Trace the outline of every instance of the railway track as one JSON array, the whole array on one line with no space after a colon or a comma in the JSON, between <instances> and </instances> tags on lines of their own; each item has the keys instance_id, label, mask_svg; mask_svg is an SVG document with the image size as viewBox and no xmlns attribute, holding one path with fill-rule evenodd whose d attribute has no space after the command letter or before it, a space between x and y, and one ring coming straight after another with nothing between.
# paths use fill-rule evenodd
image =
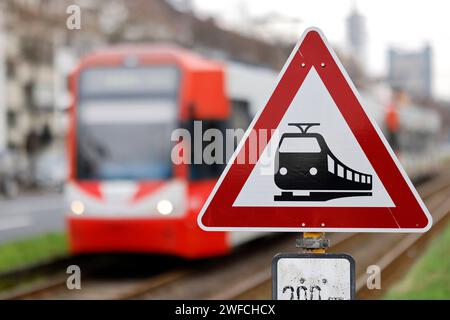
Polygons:
<instances>
[{"instance_id":1,"label":"railway track","mask_svg":"<svg viewBox=\"0 0 450 320\"><path fill-rule=\"evenodd\" d=\"M68 290L66 286L66 277L51 280L38 286L4 294L2 298L11 299L269 299L271 295L271 273L270 269L272 256L279 252L295 252L295 234L285 234L257 240L238 249L229 256L198 261L184 261L160 266L148 273L136 275L133 271L117 272L111 277L112 265L106 265L82 277L82 290ZM450 210L450 175L435 178L420 185L418 190L433 216L434 222L433 227L427 234L373 234L365 233L351 234L337 233L328 235L333 244L330 252L345 252L353 255L356 261L357 284L358 296L369 298L375 295L365 289L367 266L375 264L382 268L382 282L385 275L393 273L394 266L413 248L430 239L446 219ZM150 264L159 264L161 260L150 258ZM375 296L381 294L378 290Z\"/></svg>"},{"instance_id":2,"label":"railway track","mask_svg":"<svg viewBox=\"0 0 450 320\"><path fill-rule=\"evenodd\" d=\"M416 246L425 247L423 241L431 239L433 234L437 232L448 219L450 208L450 182L447 177L444 179L440 179L430 182L419 188L419 192L424 200L433 217L433 228L427 233L423 234L389 234L365 233L349 234L337 240L333 241L333 235L330 237L334 244L329 252L343 252L351 254L356 260L356 271L357 277L356 282L357 298L367 298L380 297L387 289L386 282L382 290L369 290L366 286L368 276L366 272L368 266L373 265L379 266L382 273L382 284L385 274L397 271L394 267L408 252ZM212 298L227 299L259 299L271 292L271 275L270 270L265 270L251 279L248 279L236 287L222 293ZM392 283L394 279L388 275L389 282L387 284ZM403 267L408 267L408 265L403 265Z\"/></svg>"},{"instance_id":3,"label":"railway track","mask_svg":"<svg viewBox=\"0 0 450 320\"><path fill-rule=\"evenodd\" d=\"M32 274L31 284L17 287L11 290L0 292L0 300L29 299L41 299L66 298L117 299L127 299L131 292L136 293L144 287L149 288L156 285L160 285L172 280L185 273L175 270L175 266L182 266L184 262L177 258L142 255L120 254L116 255L87 255L61 259L28 268L27 274ZM70 291L67 287L67 277L66 270L68 266L75 264L81 268L82 282L82 290ZM22 280L30 282L30 277L17 277L17 273L22 275L23 271L7 273L3 280L11 281L15 275L17 284ZM164 261L156 266L155 261ZM75 294L83 291L83 295ZM165 272L166 268L172 271ZM32 282L33 277L38 279Z\"/></svg>"},{"instance_id":4,"label":"railway track","mask_svg":"<svg viewBox=\"0 0 450 320\"><path fill-rule=\"evenodd\" d=\"M109 264L110 260L106 257L102 257L98 256L92 257L88 255L81 255L79 256L65 256L55 257L51 259L0 273L0 290L4 291L18 283L37 283L34 287L36 292L41 286L43 289L56 285L60 282L65 281L66 277L65 271L67 266L74 265L84 266L89 265L89 269L101 268ZM51 280L43 283L42 279L46 278L51 275ZM0 291L0 300L5 295ZM12 292L23 290L21 287Z\"/></svg>"}]
</instances>

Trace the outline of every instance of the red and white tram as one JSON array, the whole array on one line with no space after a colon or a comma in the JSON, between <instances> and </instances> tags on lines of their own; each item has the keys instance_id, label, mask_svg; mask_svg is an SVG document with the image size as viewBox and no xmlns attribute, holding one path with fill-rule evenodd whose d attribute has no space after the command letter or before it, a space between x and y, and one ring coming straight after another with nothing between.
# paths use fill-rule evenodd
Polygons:
<instances>
[{"instance_id":1,"label":"red and white tram","mask_svg":"<svg viewBox=\"0 0 450 320\"><path fill-rule=\"evenodd\" d=\"M82 59L68 80L73 99L70 111L70 122L67 143L69 175L65 193L68 205L67 223L70 248L73 253L106 252L142 252L167 254L195 258L225 254L234 246L255 236L247 233L203 232L197 225L197 215L223 169L222 165L174 164L171 160L172 147L171 136L174 129L181 127L192 130L193 120L202 120L204 129L233 127L246 128L257 108L263 106L266 99L260 92L270 93L274 86L277 74L273 70L235 63L221 63L208 60L186 50L173 47L118 47L96 52ZM430 131L431 138L435 131Z\"/></svg>"}]
</instances>

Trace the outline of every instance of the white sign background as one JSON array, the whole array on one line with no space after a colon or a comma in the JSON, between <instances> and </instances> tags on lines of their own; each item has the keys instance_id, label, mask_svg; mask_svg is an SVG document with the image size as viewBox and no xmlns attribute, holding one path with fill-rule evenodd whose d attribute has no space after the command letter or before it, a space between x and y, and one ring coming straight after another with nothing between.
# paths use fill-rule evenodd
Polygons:
<instances>
[{"instance_id":1,"label":"white sign background","mask_svg":"<svg viewBox=\"0 0 450 320\"><path fill-rule=\"evenodd\" d=\"M248 206L277 207L283 206L292 207L396 207L370 163L352 132L319 76L316 70L312 67L280 123L277 129L278 131L269 142L236 199L233 206L244 207ZM320 125L310 128L308 132L316 132L322 134L328 146L335 156L346 165L355 170L372 175L373 179L372 196L339 198L326 201L286 201L278 202L274 201L274 195L280 195L282 190L277 187L274 181L275 154L282 133L291 132L300 132L298 128L288 125L288 123L320 123Z\"/></svg>"},{"instance_id":2,"label":"white sign background","mask_svg":"<svg viewBox=\"0 0 450 320\"><path fill-rule=\"evenodd\" d=\"M325 258L315 258L302 257L296 256L275 257L275 265L276 271L274 277L276 277L276 296L277 300L319 300L319 295L321 300L350 300L352 289L352 266L349 260L342 255Z\"/></svg>"}]
</instances>

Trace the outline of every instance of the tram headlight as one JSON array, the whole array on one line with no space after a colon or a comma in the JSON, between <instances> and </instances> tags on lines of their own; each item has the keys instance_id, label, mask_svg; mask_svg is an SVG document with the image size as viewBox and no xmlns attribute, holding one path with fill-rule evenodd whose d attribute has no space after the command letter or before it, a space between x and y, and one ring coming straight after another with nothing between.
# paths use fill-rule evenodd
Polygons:
<instances>
[{"instance_id":1,"label":"tram headlight","mask_svg":"<svg viewBox=\"0 0 450 320\"><path fill-rule=\"evenodd\" d=\"M309 171L310 174L314 176L314 174L315 176L318 172L317 168L313 167L311 167Z\"/></svg>"},{"instance_id":2,"label":"tram headlight","mask_svg":"<svg viewBox=\"0 0 450 320\"><path fill-rule=\"evenodd\" d=\"M160 214L164 215L168 215L172 213L173 211L173 204L168 200L160 200L157 204L157 210Z\"/></svg>"},{"instance_id":3,"label":"tram headlight","mask_svg":"<svg viewBox=\"0 0 450 320\"><path fill-rule=\"evenodd\" d=\"M72 212L77 215L81 215L85 212L85 208L84 203L78 200L74 200L76 201L72 201L70 207Z\"/></svg>"},{"instance_id":4,"label":"tram headlight","mask_svg":"<svg viewBox=\"0 0 450 320\"><path fill-rule=\"evenodd\" d=\"M279 170L279 173L282 175L286 175L287 173L287 168L283 167L282 166Z\"/></svg>"}]
</instances>

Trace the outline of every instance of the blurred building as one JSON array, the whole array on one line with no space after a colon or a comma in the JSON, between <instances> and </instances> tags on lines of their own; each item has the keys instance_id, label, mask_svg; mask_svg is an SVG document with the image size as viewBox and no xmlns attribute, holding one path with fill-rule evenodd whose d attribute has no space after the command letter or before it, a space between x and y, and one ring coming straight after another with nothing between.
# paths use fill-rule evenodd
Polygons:
<instances>
[{"instance_id":1,"label":"blurred building","mask_svg":"<svg viewBox=\"0 0 450 320\"><path fill-rule=\"evenodd\" d=\"M65 122L65 112L70 100L67 90L67 76L79 57L95 48L109 44L127 42L140 43L163 42L175 43L213 57L235 60L279 68L284 61L290 49L276 47L262 40L243 35L237 32L223 29L217 25L213 19L200 19L193 13L190 1L159 0L9 0L0 4L4 20L0 30L0 40L4 37L3 46L0 50L0 70L4 70L3 84L0 92L6 93L0 97L0 129L3 122L5 129L0 134L6 145L12 150L28 155L36 148L36 138L49 136L60 140L64 138ZM69 30L66 25L68 5L78 5L81 10L81 30Z\"/></svg>"},{"instance_id":2,"label":"blurred building","mask_svg":"<svg viewBox=\"0 0 450 320\"><path fill-rule=\"evenodd\" d=\"M91 44L97 43L100 39L98 33L92 32L81 33L74 32L70 34L66 26L66 8L73 1L65 0L10 0L3 4L4 20L1 32L5 38L5 54L4 63L6 67L5 92L5 99L7 125L6 136L7 143L10 149L20 151L29 152L32 137L49 135L59 137L64 134L64 109L68 106L66 85L67 75L73 66L76 56L89 48ZM65 53L66 57L64 65L59 64ZM61 96L66 96L63 107L61 103ZM86 23L86 30L93 29ZM86 10L86 17L89 18L89 10ZM73 57L70 61L67 57Z\"/></svg>"},{"instance_id":3,"label":"blurred building","mask_svg":"<svg viewBox=\"0 0 450 320\"><path fill-rule=\"evenodd\" d=\"M6 41L4 31L4 16L0 6L0 154L5 150L7 146L6 135L7 130L6 115L6 103L5 94L6 90L5 86L6 82L6 60L5 53Z\"/></svg>"},{"instance_id":4,"label":"blurred building","mask_svg":"<svg viewBox=\"0 0 450 320\"><path fill-rule=\"evenodd\" d=\"M432 50L430 46L426 45L421 50L415 51L407 51L398 49L390 48L388 52L388 61L389 65L388 80L391 86L405 91L413 97L416 98L428 98L432 97Z\"/></svg>"},{"instance_id":5,"label":"blurred building","mask_svg":"<svg viewBox=\"0 0 450 320\"><path fill-rule=\"evenodd\" d=\"M346 34L347 38L348 50L360 67L363 68L363 66L367 64L367 41L366 20L364 16L359 13L355 4L350 14L346 20Z\"/></svg>"}]
</instances>

